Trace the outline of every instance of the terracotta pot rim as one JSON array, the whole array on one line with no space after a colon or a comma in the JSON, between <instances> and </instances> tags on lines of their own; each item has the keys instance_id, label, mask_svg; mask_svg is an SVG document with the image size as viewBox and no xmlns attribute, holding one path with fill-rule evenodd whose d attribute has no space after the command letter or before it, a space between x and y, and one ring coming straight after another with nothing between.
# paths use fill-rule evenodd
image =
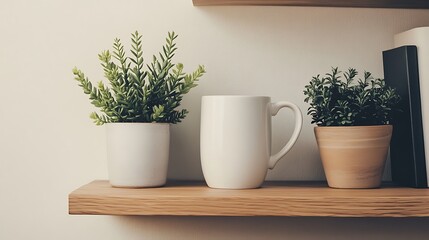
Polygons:
<instances>
[{"instance_id":1,"label":"terracotta pot rim","mask_svg":"<svg viewBox=\"0 0 429 240\"><path fill-rule=\"evenodd\" d=\"M316 126L313 128L329 128L333 129L335 128L340 129L344 129L363 128L376 128L391 127L394 125L390 124L385 124L383 125L373 125L351 126Z\"/></svg>"},{"instance_id":2,"label":"terracotta pot rim","mask_svg":"<svg viewBox=\"0 0 429 240\"><path fill-rule=\"evenodd\" d=\"M165 123L149 122L112 122L108 123L104 123L107 125L107 124L116 125L134 125L132 124L137 125L171 125L171 123Z\"/></svg>"}]
</instances>

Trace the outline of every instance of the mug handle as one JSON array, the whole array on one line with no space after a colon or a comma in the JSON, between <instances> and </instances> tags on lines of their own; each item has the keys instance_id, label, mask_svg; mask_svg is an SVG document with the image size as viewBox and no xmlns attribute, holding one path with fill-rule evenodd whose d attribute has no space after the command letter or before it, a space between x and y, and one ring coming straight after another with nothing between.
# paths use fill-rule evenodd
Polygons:
<instances>
[{"instance_id":1,"label":"mug handle","mask_svg":"<svg viewBox=\"0 0 429 240\"><path fill-rule=\"evenodd\" d=\"M284 147L277 153L271 156L270 157L269 161L268 166L269 169L273 169L279 160L292 148L296 141L301 131L303 118L302 120L302 114L298 106L290 102L284 101L280 101L282 102L271 103L271 115L273 116L277 115L278 111L282 108L287 108L291 109L294 113L295 117L295 128L290 139Z\"/></svg>"}]
</instances>

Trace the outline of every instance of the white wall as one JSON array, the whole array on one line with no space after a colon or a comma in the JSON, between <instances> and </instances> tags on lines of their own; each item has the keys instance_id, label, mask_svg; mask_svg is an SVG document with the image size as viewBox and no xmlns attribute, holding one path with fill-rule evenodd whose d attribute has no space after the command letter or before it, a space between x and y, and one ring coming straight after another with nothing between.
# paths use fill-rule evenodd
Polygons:
<instances>
[{"instance_id":1,"label":"white wall","mask_svg":"<svg viewBox=\"0 0 429 240\"><path fill-rule=\"evenodd\" d=\"M328 72L331 66L345 68L351 66L373 72L377 77L382 75L381 51L393 47L393 34L415 27L429 25L429 10L349 9L335 8L262 7L193 7L190 0L160 0L96 1L80 0L68 1L48 0L28 1L18 0L12 1L0 0L0 240L41 239L283 239L287 237L291 239L389 239L425 239L422 234L429 234L429 219L346 219L324 218L203 218L151 217L73 216L67 214L67 194L76 188L92 180L107 178L103 127L95 127L87 116L93 109L73 79L71 69L78 65L93 81L103 79L97 56L101 50L110 48L113 38L120 37L127 43L131 32L138 30L143 34L147 59L159 50L168 30L179 32L177 60L183 62L188 71L203 63L208 72L197 89L193 90L184 100L184 104L191 112L185 122L173 128L172 155L169 177L180 179L202 179L198 146L200 96L210 94L241 94L270 95L274 101L287 100L295 102L305 111L307 107L303 102L302 89L314 74ZM267 178L271 179L324 179L309 119L306 115L302 134L296 146ZM292 117L285 112L274 120L274 150L278 150L293 128L289 125Z\"/></svg>"}]
</instances>

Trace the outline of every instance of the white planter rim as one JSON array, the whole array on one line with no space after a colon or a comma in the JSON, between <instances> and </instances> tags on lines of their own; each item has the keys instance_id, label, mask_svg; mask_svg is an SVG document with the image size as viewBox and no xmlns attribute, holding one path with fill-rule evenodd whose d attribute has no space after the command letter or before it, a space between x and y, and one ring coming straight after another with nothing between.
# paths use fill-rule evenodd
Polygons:
<instances>
[{"instance_id":1,"label":"white planter rim","mask_svg":"<svg viewBox=\"0 0 429 240\"><path fill-rule=\"evenodd\" d=\"M251 95L207 95L202 97L203 98L215 98L219 97L226 98L265 98L269 99L271 98L267 96Z\"/></svg>"}]
</instances>

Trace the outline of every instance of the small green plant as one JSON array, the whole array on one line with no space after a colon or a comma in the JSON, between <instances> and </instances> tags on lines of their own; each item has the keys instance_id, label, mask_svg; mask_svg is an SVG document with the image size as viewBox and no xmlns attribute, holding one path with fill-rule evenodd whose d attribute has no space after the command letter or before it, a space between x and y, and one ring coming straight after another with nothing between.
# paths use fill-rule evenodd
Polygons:
<instances>
[{"instance_id":1,"label":"small green plant","mask_svg":"<svg viewBox=\"0 0 429 240\"><path fill-rule=\"evenodd\" d=\"M306 95L305 102L309 103L308 114L312 116L312 122L320 126L360 126L389 124L395 111L398 111L397 106L400 98L394 89L386 85L384 79L374 78L369 71L364 73L364 79L354 80L358 74L357 69L350 68L343 74L336 68L332 68L332 72L326 74L324 78L319 75L313 77L309 84L305 86L304 94Z\"/></svg>"},{"instance_id":2,"label":"small green plant","mask_svg":"<svg viewBox=\"0 0 429 240\"><path fill-rule=\"evenodd\" d=\"M197 81L202 77L205 72L204 66L199 66L192 74L187 74L183 72L183 64L179 63L176 64L172 63L172 59L177 49L174 41L178 36L173 32L169 32L162 52L160 52L158 57L154 55L151 63L146 65L147 71L145 67L142 48L142 37L137 31L132 34L131 57L126 56L125 51L120 39L115 39L113 46L113 56L108 50L104 51L98 55L106 78L110 84L110 88L100 81L97 87L92 85L91 81L85 76L83 72L75 67L73 73L84 93L89 95L92 104L99 109L101 113L92 112L90 116L97 125L113 122L146 122L179 123L189 112L185 109L177 110L180 105L184 94L188 93L192 88L197 86Z\"/></svg>"}]
</instances>

